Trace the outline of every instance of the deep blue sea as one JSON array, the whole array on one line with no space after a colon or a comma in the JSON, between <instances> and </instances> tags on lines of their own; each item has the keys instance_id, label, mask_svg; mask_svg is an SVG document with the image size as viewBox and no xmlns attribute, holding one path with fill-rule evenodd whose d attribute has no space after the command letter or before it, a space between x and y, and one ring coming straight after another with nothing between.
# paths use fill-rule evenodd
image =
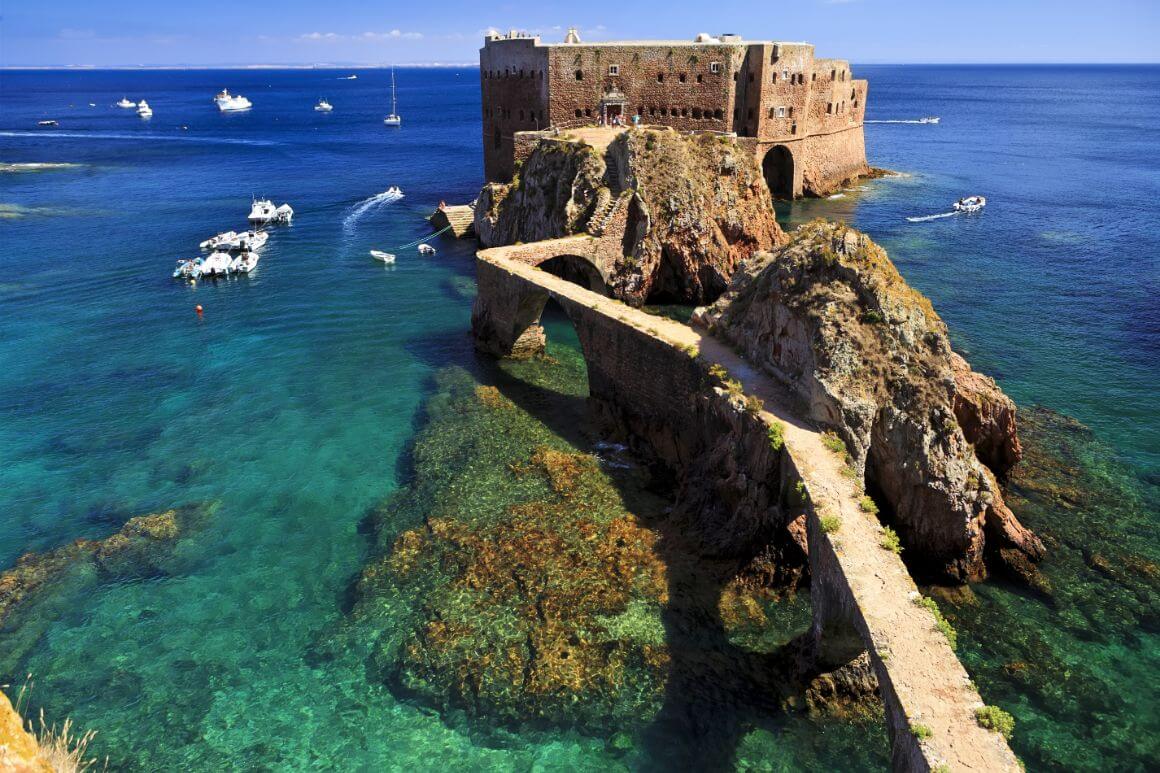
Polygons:
<instances>
[{"instance_id":1,"label":"deep blue sea","mask_svg":"<svg viewBox=\"0 0 1160 773\"><path fill-rule=\"evenodd\" d=\"M359 524L410 475L409 445L426 423L425 404L448 366L475 367L468 339L474 246L437 236L434 259L401 249L395 267L369 258L369 248L392 250L431 232L424 217L437 203L470 201L483 183L477 70L405 69L397 72L402 129L385 128L390 72L317 70L0 72L0 164L69 163L70 168L0 173L0 569L23 554L108 535L133 516L191 502L220 503L206 531L182 545L181 570L134 581L91 584L80 602L47 607L33 632L0 632L1 679L34 679L33 704L98 732L93 748L117 769L598 769L650 766L647 756L610 756L607 740L571 731L482 740L436 712L397 697L363 669L313 655L320 636L342 622L349 584L367 559L370 541ZM1069 500L1043 506L1041 520L1123 534L1145 574L1156 571L1160 459L1160 238L1154 206L1160 198L1160 67L994 67L862 66L855 73L870 80L869 120L941 116L941 124L873 123L865 127L870 162L906 175L873 181L828 200L778 205L785 225L819 215L848 221L884 244L906 279L931 298L961 351L1025 407L1043 405L1089 427L1070 474L1117 492L1117 503L1083 509ZM1148 611L1102 618L1109 591L1093 579L1090 594L1047 602L994 582L979 586L963 621L961 653L985 696L1021 721L1012 744L1032 769L1143 769L1156 758L1160 710L1153 686L1160 660L1154 600L1136 598ZM201 239L244 225L252 194L294 205L294 223L274 230L255 274L192 286L170 279L175 259L193 256ZM880 766L880 751L828 753L825 726L791 724L735 767L760 770ZM917 222L969 193L988 197L984 213ZM219 115L211 99L223 86L254 101L248 113ZM1019 675L1048 650L1057 669L1029 687ZM123 97L148 100L155 113L148 121L113 105ZM359 207L394 184L406 194L396 203ZM324 96L335 106L329 115L311 109Z\"/></svg>"}]
</instances>

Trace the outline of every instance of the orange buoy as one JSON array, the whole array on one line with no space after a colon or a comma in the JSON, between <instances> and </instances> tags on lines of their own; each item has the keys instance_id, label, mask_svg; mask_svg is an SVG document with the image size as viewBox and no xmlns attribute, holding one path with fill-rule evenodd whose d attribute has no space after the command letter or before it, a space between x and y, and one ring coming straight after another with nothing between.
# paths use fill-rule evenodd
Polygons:
<instances>
[{"instance_id":1,"label":"orange buoy","mask_svg":"<svg viewBox=\"0 0 1160 773\"><path fill-rule=\"evenodd\" d=\"M195 311L198 316L202 316L203 314L203 308L200 304L195 306Z\"/></svg>"}]
</instances>

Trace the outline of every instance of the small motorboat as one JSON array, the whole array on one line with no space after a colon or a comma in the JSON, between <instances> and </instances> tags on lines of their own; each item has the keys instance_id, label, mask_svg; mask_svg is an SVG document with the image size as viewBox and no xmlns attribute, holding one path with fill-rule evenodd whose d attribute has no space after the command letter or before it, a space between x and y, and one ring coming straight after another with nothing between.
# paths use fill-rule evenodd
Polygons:
<instances>
[{"instance_id":1,"label":"small motorboat","mask_svg":"<svg viewBox=\"0 0 1160 773\"><path fill-rule=\"evenodd\" d=\"M346 80L354 80L358 78L358 74L353 74L348 76L339 78L339 79Z\"/></svg>"},{"instance_id":2,"label":"small motorboat","mask_svg":"<svg viewBox=\"0 0 1160 773\"><path fill-rule=\"evenodd\" d=\"M940 121L940 117L936 116L929 116L920 118L918 122L922 124L938 124Z\"/></svg>"},{"instance_id":3,"label":"small motorboat","mask_svg":"<svg viewBox=\"0 0 1160 773\"><path fill-rule=\"evenodd\" d=\"M397 186L393 186L395 185L389 187L385 193L386 196L394 198L401 197L404 195L401 189Z\"/></svg>"},{"instance_id":4,"label":"small motorboat","mask_svg":"<svg viewBox=\"0 0 1160 773\"><path fill-rule=\"evenodd\" d=\"M419 244L418 247L418 252L422 255L426 256L430 256L436 254L436 250L431 246L427 244Z\"/></svg>"},{"instance_id":5,"label":"small motorboat","mask_svg":"<svg viewBox=\"0 0 1160 773\"><path fill-rule=\"evenodd\" d=\"M256 200L252 201L252 208L248 218L250 222L263 224L276 223L290 223L293 216L293 209L288 203L277 206L269 199Z\"/></svg>"},{"instance_id":6,"label":"small motorboat","mask_svg":"<svg viewBox=\"0 0 1160 773\"><path fill-rule=\"evenodd\" d=\"M227 231L214 236L200 243L200 249L211 251L217 251L223 245L233 242L238 238L238 234L233 231Z\"/></svg>"},{"instance_id":7,"label":"small motorboat","mask_svg":"<svg viewBox=\"0 0 1160 773\"><path fill-rule=\"evenodd\" d=\"M127 99L127 97L123 97L123 98L115 104L119 108L128 109L132 109L136 107L136 103L132 101Z\"/></svg>"},{"instance_id":8,"label":"small motorboat","mask_svg":"<svg viewBox=\"0 0 1160 773\"><path fill-rule=\"evenodd\" d=\"M245 251L235 258L231 265L231 271L238 273L250 273L257 265L259 258L258 253L253 251Z\"/></svg>"},{"instance_id":9,"label":"small motorboat","mask_svg":"<svg viewBox=\"0 0 1160 773\"><path fill-rule=\"evenodd\" d=\"M321 99L314 108L315 111L320 112L330 112L333 110L333 106L325 99Z\"/></svg>"},{"instance_id":10,"label":"small motorboat","mask_svg":"<svg viewBox=\"0 0 1160 773\"><path fill-rule=\"evenodd\" d=\"M234 259L229 253L223 252L215 252L203 260L201 267L201 275L210 277L225 276L231 272Z\"/></svg>"},{"instance_id":11,"label":"small motorboat","mask_svg":"<svg viewBox=\"0 0 1160 773\"><path fill-rule=\"evenodd\" d=\"M953 209L958 212L976 212L981 210L986 206L986 201L985 197L976 195L963 198L957 201L953 205Z\"/></svg>"},{"instance_id":12,"label":"small motorboat","mask_svg":"<svg viewBox=\"0 0 1160 773\"><path fill-rule=\"evenodd\" d=\"M215 96L214 100L221 112L233 112L251 109L252 104L249 99L241 95L231 95L226 88Z\"/></svg>"},{"instance_id":13,"label":"small motorboat","mask_svg":"<svg viewBox=\"0 0 1160 773\"><path fill-rule=\"evenodd\" d=\"M202 249L226 252L255 251L261 248L267 241L269 237L264 231L250 231L236 233L231 231L220 234L206 241L201 244Z\"/></svg>"},{"instance_id":14,"label":"small motorboat","mask_svg":"<svg viewBox=\"0 0 1160 773\"><path fill-rule=\"evenodd\" d=\"M200 278L202 272L201 267L203 263L203 259L199 257L192 259L181 259L177 261L177 265L173 273L173 278L178 279L186 279L195 280Z\"/></svg>"},{"instance_id":15,"label":"small motorboat","mask_svg":"<svg viewBox=\"0 0 1160 773\"><path fill-rule=\"evenodd\" d=\"M97 106L96 103L89 102L91 103L88 103L90 107L95 107Z\"/></svg>"},{"instance_id":16,"label":"small motorboat","mask_svg":"<svg viewBox=\"0 0 1160 773\"><path fill-rule=\"evenodd\" d=\"M152 117L153 113L152 109L145 100L141 100L137 106L137 113L140 117L145 118Z\"/></svg>"},{"instance_id":17,"label":"small motorboat","mask_svg":"<svg viewBox=\"0 0 1160 773\"><path fill-rule=\"evenodd\" d=\"M57 120L49 119L47 120L42 120L37 122L37 125L41 127L54 127L59 126L59 122Z\"/></svg>"},{"instance_id":18,"label":"small motorboat","mask_svg":"<svg viewBox=\"0 0 1160 773\"><path fill-rule=\"evenodd\" d=\"M396 256L394 254L378 250L370 250L370 254L374 259L386 264L394 264L396 260Z\"/></svg>"}]
</instances>

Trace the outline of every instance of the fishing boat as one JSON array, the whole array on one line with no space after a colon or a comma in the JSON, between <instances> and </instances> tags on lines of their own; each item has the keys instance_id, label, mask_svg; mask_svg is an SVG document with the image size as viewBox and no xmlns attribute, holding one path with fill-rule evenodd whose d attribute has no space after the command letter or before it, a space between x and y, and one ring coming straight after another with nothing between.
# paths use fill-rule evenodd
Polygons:
<instances>
[{"instance_id":1,"label":"fishing boat","mask_svg":"<svg viewBox=\"0 0 1160 773\"><path fill-rule=\"evenodd\" d=\"M234 261L233 257L229 254L225 252L215 252L204 259L201 265L201 275L210 277L225 276L229 274Z\"/></svg>"},{"instance_id":2,"label":"fishing boat","mask_svg":"<svg viewBox=\"0 0 1160 773\"><path fill-rule=\"evenodd\" d=\"M980 211L985 207L986 203L985 197L976 195L963 198L953 204L953 209L958 212L965 212L967 213Z\"/></svg>"},{"instance_id":3,"label":"fishing boat","mask_svg":"<svg viewBox=\"0 0 1160 773\"><path fill-rule=\"evenodd\" d=\"M132 101L127 99L127 97L123 97L123 98L115 104L119 108L128 109L132 109L136 107L136 103Z\"/></svg>"},{"instance_id":4,"label":"fishing boat","mask_svg":"<svg viewBox=\"0 0 1160 773\"><path fill-rule=\"evenodd\" d=\"M145 118L152 117L153 111L146 101L143 99L138 103L136 112L140 117Z\"/></svg>"},{"instance_id":5,"label":"fishing boat","mask_svg":"<svg viewBox=\"0 0 1160 773\"><path fill-rule=\"evenodd\" d=\"M274 223L290 223L293 215L293 209L288 203L277 206L269 199L256 200L252 201L252 208L248 218L250 222L263 224Z\"/></svg>"},{"instance_id":6,"label":"fishing boat","mask_svg":"<svg viewBox=\"0 0 1160 773\"><path fill-rule=\"evenodd\" d=\"M203 263L203 259L199 257L192 259L181 259L177 261L176 267L173 273L173 278L178 279L188 279L195 280L201 277L202 272L201 267Z\"/></svg>"},{"instance_id":7,"label":"fishing boat","mask_svg":"<svg viewBox=\"0 0 1160 773\"><path fill-rule=\"evenodd\" d=\"M59 126L59 122L57 120L49 119L47 120L42 120L37 122L37 125L43 127L54 127Z\"/></svg>"},{"instance_id":8,"label":"fishing boat","mask_svg":"<svg viewBox=\"0 0 1160 773\"><path fill-rule=\"evenodd\" d=\"M314 108L315 111L322 112L330 112L333 110L333 106L325 99L321 99Z\"/></svg>"},{"instance_id":9,"label":"fishing boat","mask_svg":"<svg viewBox=\"0 0 1160 773\"><path fill-rule=\"evenodd\" d=\"M252 105L249 99L241 95L231 95L226 88L215 96L214 100L221 112L233 112L251 109Z\"/></svg>"},{"instance_id":10,"label":"fishing boat","mask_svg":"<svg viewBox=\"0 0 1160 773\"><path fill-rule=\"evenodd\" d=\"M378 250L370 250L370 254L374 259L386 264L394 264L396 260L396 256L394 254Z\"/></svg>"},{"instance_id":11,"label":"fishing boat","mask_svg":"<svg viewBox=\"0 0 1160 773\"><path fill-rule=\"evenodd\" d=\"M395 73L394 68L392 65L391 75L392 109L390 114L384 118L384 124L388 126L401 126L402 120L401 116L397 113L397 101L396 94Z\"/></svg>"},{"instance_id":12,"label":"fishing boat","mask_svg":"<svg viewBox=\"0 0 1160 773\"><path fill-rule=\"evenodd\" d=\"M418 252L422 255L428 256L436 254L435 248L427 244L419 244L418 247Z\"/></svg>"},{"instance_id":13,"label":"fishing boat","mask_svg":"<svg viewBox=\"0 0 1160 773\"><path fill-rule=\"evenodd\" d=\"M231 264L231 271L238 273L250 273L257 265L259 258L258 253L253 251L245 251L236 257Z\"/></svg>"}]
</instances>

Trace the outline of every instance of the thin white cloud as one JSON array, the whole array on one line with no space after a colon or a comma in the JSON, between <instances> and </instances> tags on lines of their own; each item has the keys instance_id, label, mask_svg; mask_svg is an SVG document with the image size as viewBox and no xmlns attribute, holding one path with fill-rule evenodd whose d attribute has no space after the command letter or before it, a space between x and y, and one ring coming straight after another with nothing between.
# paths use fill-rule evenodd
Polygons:
<instances>
[{"instance_id":1,"label":"thin white cloud","mask_svg":"<svg viewBox=\"0 0 1160 773\"><path fill-rule=\"evenodd\" d=\"M310 32L298 36L298 40L317 42L364 41L413 40L419 40L424 38L423 33L396 29L383 32L369 31L356 34L341 34L333 32Z\"/></svg>"}]
</instances>

